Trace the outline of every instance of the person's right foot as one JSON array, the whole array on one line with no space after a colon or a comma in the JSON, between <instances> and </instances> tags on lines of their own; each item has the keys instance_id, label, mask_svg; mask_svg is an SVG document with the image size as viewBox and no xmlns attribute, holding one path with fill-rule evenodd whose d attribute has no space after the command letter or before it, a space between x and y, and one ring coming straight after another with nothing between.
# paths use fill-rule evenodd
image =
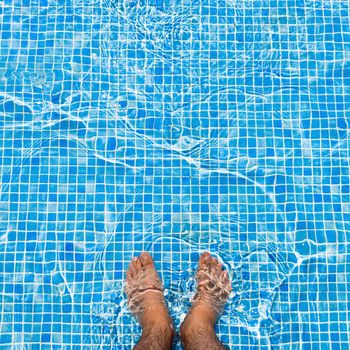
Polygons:
<instances>
[{"instance_id":1,"label":"person's right foot","mask_svg":"<svg viewBox=\"0 0 350 350\"><path fill-rule=\"evenodd\" d=\"M180 331L181 337L186 349L188 348L195 349L202 349L210 347L210 349L225 349L216 337L214 330L214 326L225 305L231 291L231 284L229 280L228 273L222 269L222 265L217 259L213 257L207 251L201 255L196 276L197 286L197 291L192 301L192 306L189 312L181 326ZM194 339L197 344L193 346Z\"/></svg>"},{"instance_id":2,"label":"person's right foot","mask_svg":"<svg viewBox=\"0 0 350 350\"><path fill-rule=\"evenodd\" d=\"M125 291L128 298L128 305L130 310L141 324L142 328L142 335L139 343L135 346L134 350L159 350L170 349L174 333L173 325L166 306L163 294L163 286L154 265L153 260L149 254L145 252L138 257L134 257L130 264L127 274Z\"/></svg>"}]
</instances>

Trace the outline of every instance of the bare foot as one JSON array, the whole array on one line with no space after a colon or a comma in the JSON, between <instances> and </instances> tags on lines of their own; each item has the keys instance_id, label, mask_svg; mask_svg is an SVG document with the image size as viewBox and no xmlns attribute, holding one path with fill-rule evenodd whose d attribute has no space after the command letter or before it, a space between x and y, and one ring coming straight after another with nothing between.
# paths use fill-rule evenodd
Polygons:
<instances>
[{"instance_id":1,"label":"bare foot","mask_svg":"<svg viewBox=\"0 0 350 350\"><path fill-rule=\"evenodd\" d=\"M217 259L212 257L207 251L201 255L196 276L197 286L197 292L192 301L192 307L181 326L180 330L181 336L185 349L225 349L216 336L214 330L214 326L225 305L231 291L231 284L229 280L228 273L222 269L222 265Z\"/></svg>"},{"instance_id":2,"label":"bare foot","mask_svg":"<svg viewBox=\"0 0 350 350\"><path fill-rule=\"evenodd\" d=\"M142 335L140 340L134 349L170 349L174 333L173 325L164 300L162 283L155 268L152 257L147 253L143 252L139 257L134 257L131 262L127 273L125 290L128 300L128 305L130 310L140 323L142 327Z\"/></svg>"}]
</instances>

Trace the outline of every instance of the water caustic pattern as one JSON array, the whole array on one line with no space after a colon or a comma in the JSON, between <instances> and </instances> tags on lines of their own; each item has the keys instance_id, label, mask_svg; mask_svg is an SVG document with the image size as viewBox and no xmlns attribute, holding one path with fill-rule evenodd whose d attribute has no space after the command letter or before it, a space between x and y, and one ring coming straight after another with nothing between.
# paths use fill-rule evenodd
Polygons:
<instances>
[{"instance_id":1,"label":"water caustic pattern","mask_svg":"<svg viewBox=\"0 0 350 350\"><path fill-rule=\"evenodd\" d=\"M288 0L127 0L3 0L0 4L0 144L1 176L0 207L0 344L2 349L129 349L137 341L140 329L128 311L123 289L126 268L132 257L144 250L149 251L164 282L165 294L177 328L183 319L195 290L194 274L200 253L207 250L223 262L233 280L232 295L217 328L220 338L231 349L348 349L350 340L350 257L349 253L350 227L349 129L350 115L350 32L349 7L348 1Z\"/></svg>"}]
</instances>

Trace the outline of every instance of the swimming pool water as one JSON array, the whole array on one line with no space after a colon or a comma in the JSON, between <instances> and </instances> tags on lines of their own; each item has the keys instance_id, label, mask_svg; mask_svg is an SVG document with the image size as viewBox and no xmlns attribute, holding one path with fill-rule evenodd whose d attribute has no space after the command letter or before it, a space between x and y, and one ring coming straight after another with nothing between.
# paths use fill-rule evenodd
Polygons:
<instances>
[{"instance_id":1,"label":"swimming pool water","mask_svg":"<svg viewBox=\"0 0 350 350\"><path fill-rule=\"evenodd\" d=\"M166 297L177 327L184 316L195 289L194 274L199 254L206 250L219 257L230 271L233 282L233 294L216 329L224 344L233 349L350 349L350 257L349 253L350 227L349 127L350 115L350 26L348 1L291 0L66 0L2 0L0 4L0 160L1 181L0 202L0 348L6 349L130 349L138 339L140 328L128 312L123 289L124 272L132 256L144 250L151 252L165 285Z\"/></svg>"}]
</instances>

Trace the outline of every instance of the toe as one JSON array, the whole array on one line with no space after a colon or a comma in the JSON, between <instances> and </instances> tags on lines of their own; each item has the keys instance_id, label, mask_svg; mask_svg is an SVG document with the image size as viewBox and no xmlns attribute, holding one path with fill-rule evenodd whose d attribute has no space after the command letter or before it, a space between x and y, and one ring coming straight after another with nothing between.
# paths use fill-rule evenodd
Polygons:
<instances>
[{"instance_id":1,"label":"toe","mask_svg":"<svg viewBox=\"0 0 350 350\"><path fill-rule=\"evenodd\" d=\"M226 270L222 272L221 277L221 281L223 285L223 286L227 287L228 290L231 290L232 289L228 274L228 271Z\"/></svg>"},{"instance_id":2,"label":"toe","mask_svg":"<svg viewBox=\"0 0 350 350\"><path fill-rule=\"evenodd\" d=\"M125 290L124 290L129 300L131 294L132 285L134 285L134 276L132 272L129 267L126 273L125 288Z\"/></svg>"},{"instance_id":3,"label":"toe","mask_svg":"<svg viewBox=\"0 0 350 350\"><path fill-rule=\"evenodd\" d=\"M129 268L126 273L126 283L130 283L131 282L133 278L133 274Z\"/></svg>"},{"instance_id":4,"label":"toe","mask_svg":"<svg viewBox=\"0 0 350 350\"><path fill-rule=\"evenodd\" d=\"M129 266L129 270L135 275L139 270L140 272L140 263L138 258L136 257L134 257L131 262Z\"/></svg>"},{"instance_id":5,"label":"toe","mask_svg":"<svg viewBox=\"0 0 350 350\"><path fill-rule=\"evenodd\" d=\"M132 260L129 265L128 271L131 277L134 277L135 273L136 275L135 263L134 265L134 260Z\"/></svg>"},{"instance_id":6,"label":"toe","mask_svg":"<svg viewBox=\"0 0 350 350\"><path fill-rule=\"evenodd\" d=\"M209 270L212 275L216 277L217 275L218 277L220 276L220 272L219 263L218 259L214 257L212 257L210 265Z\"/></svg>"},{"instance_id":7,"label":"toe","mask_svg":"<svg viewBox=\"0 0 350 350\"><path fill-rule=\"evenodd\" d=\"M201 256L199 260L199 264L198 269L205 269L209 268L209 267L211 263L212 258L209 252L204 252Z\"/></svg>"},{"instance_id":8,"label":"toe","mask_svg":"<svg viewBox=\"0 0 350 350\"><path fill-rule=\"evenodd\" d=\"M222 275L223 271L223 265L220 263L218 263L216 267L216 275L218 278Z\"/></svg>"},{"instance_id":9,"label":"toe","mask_svg":"<svg viewBox=\"0 0 350 350\"><path fill-rule=\"evenodd\" d=\"M154 265L153 260L149 253L145 252L143 252L140 256L140 261L142 265L142 266L145 270L150 269L154 269Z\"/></svg>"},{"instance_id":10,"label":"toe","mask_svg":"<svg viewBox=\"0 0 350 350\"><path fill-rule=\"evenodd\" d=\"M135 269L136 273L140 272L141 270L142 272L142 266L141 262L139 258L135 258L134 257L133 262Z\"/></svg>"},{"instance_id":11,"label":"toe","mask_svg":"<svg viewBox=\"0 0 350 350\"><path fill-rule=\"evenodd\" d=\"M210 268L211 271L216 273L218 262L217 258L213 257L212 257L211 261Z\"/></svg>"},{"instance_id":12,"label":"toe","mask_svg":"<svg viewBox=\"0 0 350 350\"><path fill-rule=\"evenodd\" d=\"M208 276L210 272L211 257L210 253L206 252L204 252L201 256L199 260L198 267L196 275L196 280L198 284L200 284L208 280L209 277Z\"/></svg>"}]
</instances>

